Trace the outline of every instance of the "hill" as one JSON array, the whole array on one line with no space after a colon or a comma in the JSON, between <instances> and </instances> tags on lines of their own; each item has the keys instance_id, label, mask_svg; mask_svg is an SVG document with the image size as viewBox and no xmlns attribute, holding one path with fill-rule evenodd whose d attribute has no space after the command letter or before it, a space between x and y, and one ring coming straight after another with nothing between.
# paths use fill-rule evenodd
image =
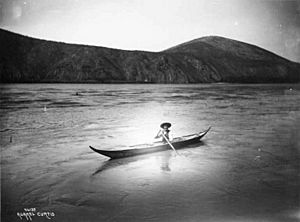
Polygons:
<instances>
[{"instance_id":1,"label":"hill","mask_svg":"<svg viewBox=\"0 0 300 222\"><path fill-rule=\"evenodd\" d=\"M7 83L28 82L67 82L78 83L86 82L109 83L201 83L223 82L244 83L267 83L300 82L300 64L288 60L256 46L225 38L214 36L204 37L190 41L160 52L131 51L92 46L72 44L35 39L3 30L0 30L0 68L1 82Z\"/></svg>"}]
</instances>

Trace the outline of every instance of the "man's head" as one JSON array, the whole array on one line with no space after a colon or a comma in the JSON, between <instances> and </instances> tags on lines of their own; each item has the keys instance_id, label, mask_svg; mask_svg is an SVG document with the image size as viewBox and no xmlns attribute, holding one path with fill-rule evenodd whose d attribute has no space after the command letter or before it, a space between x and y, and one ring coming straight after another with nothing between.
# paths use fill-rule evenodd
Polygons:
<instances>
[{"instance_id":1,"label":"man's head","mask_svg":"<svg viewBox=\"0 0 300 222\"><path fill-rule=\"evenodd\" d=\"M160 126L162 129L167 130L171 127L171 123L165 122L166 123L162 123Z\"/></svg>"}]
</instances>

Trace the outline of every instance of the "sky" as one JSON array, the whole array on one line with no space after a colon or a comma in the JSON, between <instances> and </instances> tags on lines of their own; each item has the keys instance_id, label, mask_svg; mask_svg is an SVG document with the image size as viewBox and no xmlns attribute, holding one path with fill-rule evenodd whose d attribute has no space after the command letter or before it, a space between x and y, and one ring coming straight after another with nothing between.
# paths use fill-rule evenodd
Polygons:
<instances>
[{"instance_id":1,"label":"sky","mask_svg":"<svg viewBox=\"0 0 300 222\"><path fill-rule=\"evenodd\" d=\"M206 36L216 35L234 39L256 45L296 62L300 62L300 0L0 0L0 28L37 38L66 42L133 50L160 51L190 40Z\"/></svg>"}]
</instances>

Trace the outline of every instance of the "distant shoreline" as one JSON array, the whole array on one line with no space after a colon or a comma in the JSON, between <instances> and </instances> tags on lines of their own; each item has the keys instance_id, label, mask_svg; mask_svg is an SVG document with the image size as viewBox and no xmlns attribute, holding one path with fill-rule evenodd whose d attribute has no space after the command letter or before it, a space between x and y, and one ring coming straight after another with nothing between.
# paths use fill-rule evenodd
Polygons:
<instances>
[{"instance_id":1,"label":"distant shoreline","mask_svg":"<svg viewBox=\"0 0 300 222\"><path fill-rule=\"evenodd\" d=\"M0 85L6 85L25 84L92 84L115 85L124 85L128 84L133 85L269 85L273 84L280 85L291 84L295 85L300 84L300 82L272 82L274 83L266 82L252 82L244 83L246 82L241 83L235 82L222 82L202 83L166 83L140 82L1 82Z\"/></svg>"}]
</instances>

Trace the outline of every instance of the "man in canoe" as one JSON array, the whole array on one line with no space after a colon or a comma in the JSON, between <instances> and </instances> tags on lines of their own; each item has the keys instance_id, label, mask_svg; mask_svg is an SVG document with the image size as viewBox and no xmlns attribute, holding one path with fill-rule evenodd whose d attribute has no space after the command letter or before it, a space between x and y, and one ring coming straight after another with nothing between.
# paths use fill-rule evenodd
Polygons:
<instances>
[{"instance_id":1,"label":"man in canoe","mask_svg":"<svg viewBox=\"0 0 300 222\"><path fill-rule=\"evenodd\" d=\"M161 128L157 134L155 138L155 139L162 138L162 141L166 143L167 143L166 139L165 139L166 137L169 141L170 139L169 132L170 132L169 128L171 127L171 123L165 122L166 123L162 123L160 126Z\"/></svg>"}]
</instances>

